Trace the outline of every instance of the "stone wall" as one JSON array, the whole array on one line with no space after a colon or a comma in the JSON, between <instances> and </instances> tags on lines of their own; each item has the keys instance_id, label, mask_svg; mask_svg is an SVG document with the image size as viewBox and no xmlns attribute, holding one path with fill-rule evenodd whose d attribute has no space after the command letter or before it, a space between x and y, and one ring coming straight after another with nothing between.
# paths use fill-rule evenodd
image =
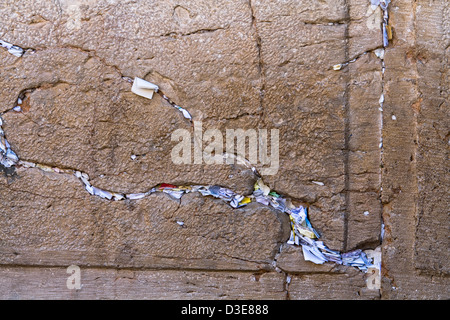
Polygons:
<instances>
[{"instance_id":1,"label":"stone wall","mask_svg":"<svg viewBox=\"0 0 450 320\"><path fill-rule=\"evenodd\" d=\"M203 129L279 129L279 168L277 174L264 176L264 181L274 190L308 206L310 221L328 247L340 251L382 248L381 287L368 286L369 274L350 266L327 263L319 265L304 260L301 247L286 244L290 234L289 216L254 203L236 210L220 200L192 193L176 201L158 193L140 200L110 201L89 195L76 176L20 166L0 177L0 299L449 299L448 211L449 79L450 6L448 1L392 0L389 6L389 21L394 35L385 49L381 31L382 11L367 0L283 1L253 0L186 0L142 1L94 0L20 1L4 0L0 5L0 38L26 50L21 58L0 47L0 107L5 135L19 159L63 170L78 170L88 174L93 185L125 193L144 192L159 183L220 185L245 194L251 193L256 179L251 170L241 165L173 164L171 135L177 128L191 129L191 123L157 95L151 101L133 94L128 78L139 77L152 82L202 124ZM68 289L66 282L70 264L81 269L81 289ZM13 111L19 97L22 101L20 112Z\"/></svg>"}]
</instances>

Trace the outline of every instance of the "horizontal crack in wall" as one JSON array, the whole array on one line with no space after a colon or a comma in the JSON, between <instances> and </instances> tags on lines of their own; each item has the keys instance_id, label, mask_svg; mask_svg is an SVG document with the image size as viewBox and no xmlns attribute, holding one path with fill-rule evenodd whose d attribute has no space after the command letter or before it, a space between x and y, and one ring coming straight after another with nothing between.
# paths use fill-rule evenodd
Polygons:
<instances>
[{"instance_id":1,"label":"horizontal crack in wall","mask_svg":"<svg viewBox=\"0 0 450 320\"><path fill-rule=\"evenodd\" d=\"M20 160L11 148L2 129L2 121L0 116L1 143L0 148L0 170L9 176L14 175L15 166L22 168L35 168L47 172L74 175L78 178L90 194L108 200L116 201L141 199L155 193L166 193L173 198L179 200L185 193L198 192L205 196L212 196L226 201L234 208L244 207L248 202L257 202L263 205L288 214L291 221L291 236L288 243L302 246L304 258L319 264L327 261L331 261L341 264L355 266L365 271L373 265L362 250L355 250L344 254L328 249L318 238L318 234L311 225L307 217L307 209L302 206L296 207L289 198L284 197L265 185L256 168L251 165L249 161L237 155L224 154L223 157L232 157L239 163L251 169L257 179L254 192L248 195L240 195L228 189L215 185L199 185L177 186L165 183L158 184L146 192L125 194L113 191L103 190L91 185L90 178L86 173L73 168L61 168L35 162ZM264 80L263 63L261 55L261 41L259 37L251 1L249 1L253 25L255 29L261 81L260 96L260 104L262 109L264 90ZM0 40L0 44L17 57L22 57L27 50ZM366 51L349 60L334 66L333 70L339 70L370 52L380 51L381 47ZM92 50L85 50L81 48L73 47L96 57L106 65L114 68L121 76L124 81L131 82L131 78L123 76L117 66L107 64ZM184 109L175 104L165 95L159 91L163 99L182 112L184 116L192 122L192 118L187 116ZM182 35L217 31L225 28L217 28L215 29L204 29ZM22 91L19 95L16 102L20 107L20 102ZM288 295L288 278L286 274L286 290ZM14 106L5 112L16 111ZM334 21L331 23L343 23ZM34 49L27 49L34 52Z\"/></svg>"}]
</instances>

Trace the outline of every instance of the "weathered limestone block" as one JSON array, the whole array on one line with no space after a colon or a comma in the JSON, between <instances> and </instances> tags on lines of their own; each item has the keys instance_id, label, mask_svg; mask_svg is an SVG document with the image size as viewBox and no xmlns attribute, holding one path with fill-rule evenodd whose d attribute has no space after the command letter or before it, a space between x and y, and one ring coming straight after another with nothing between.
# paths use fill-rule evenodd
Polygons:
<instances>
[{"instance_id":1,"label":"weathered limestone block","mask_svg":"<svg viewBox=\"0 0 450 320\"><path fill-rule=\"evenodd\" d=\"M0 249L2 253L0 260L2 264L67 266L71 264L96 266L192 269L226 269L249 270L272 269L272 262L281 242L285 242L289 235L288 215L278 213L257 204L250 204L246 208L234 209L221 200L194 194L186 194L180 202L169 199L167 195L155 194L142 200L113 202L91 196L82 188L81 183L75 176L43 172L37 169L20 170L9 188L0 188L2 201L10 204L7 210L2 209L0 224ZM36 189L35 182L39 182L40 187Z\"/></svg>"},{"instance_id":2,"label":"weathered limestone block","mask_svg":"<svg viewBox=\"0 0 450 320\"><path fill-rule=\"evenodd\" d=\"M384 144L382 181L383 219L386 226L386 236L384 240L382 253L384 269L382 288L383 296L389 299L449 299L448 264L448 197L445 193L448 187L448 164L445 160L448 149L448 137L444 128L448 122L448 72L444 66L449 63L447 55L449 25L445 16L449 11L449 4L445 1L433 3L422 1L413 4L411 1L396 1L392 9L392 23L395 27L394 46L387 51L385 83L387 93L386 106L384 114L383 138Z\"/></svg>"},{"instance_id":3,"label":"weathered limestone block","mask_svg":"<svg viewBox=\"0 0 450 320\"><path fill-rule=\"evenodd\" d=\"M376 292L370 292L364 289L365 285L364 275L358 271L349 269L346 274L308 274L292 276L291 282L288 287L289 297L295 300L310 300L325 299L329 300L342 299L346 300L369 299L377 298Z\"/></svg>"},{"instance_id":4,"label":"weathered limestone block","mask_svg":"<svg viewBox=\"0 0 450 320\"><path fill-rule=\"evenodd\" d=\"M418 90L421 94L416 103L411 106L417 115L417 136L419 143L416 154L418 194L417 223L415 235L415 266L420 269L438 273L450 274L448 227L450 223L448 211L450 201L448 190L450 183L448 158L450 141L449 137L450 119L449 84L450 76L449 63L450 25L447 18L450 13L450 4L446 3L431 6L424 1L420 1L416 7L417 13L416 22L418 26L416 32L417 41L416 54L417 71L419 76L417 80Z\"/></svg>"},{"instance_id":5,"label":"weathered limestone block","mask_svg":"<svg viewBox=\"0 0 450 320\"><path fill-rule=\"evenodd\" d=\"M123 300L127 299L176 300L196 300L203 299L216 300L229 299L236 300L245 299L278 300L285 299L286 295L284 283L284 275L274 272L259 274L254 274L246 272L207 272L189 271L131 270L80 268L80 289L68 289L66 283L70 274L66 273L66 268L46 268L0 267L1 299L61 299L65 300L80 299L84 300L95 299L116 299Z\"/></svg>"},{"instance_id":6,"label":"weathered limestone block","mask_svg":"<svg viewBox=\"0 0 450 320\"><path fill-rule=\"evenodd\" d=\"M304 261L301 248L284 245L289 235L289 217L253 203L237 210L218 200L192 193L175 202L162 193L139 200L114 202L90 196L76 176L18 168L15 175L0 178L0 296L7 298L107 298L320 299L435 298L448 299L448 154L449 4L445 1L391 0L388 23L393 27L393 37L385 51L384 62L374 53L383 46L380 26L382 12L368 1L351 0L327 1L208 0L163 1L73 0L21 1L5 0L0 3L0 37L27 50L21 59L0 48L0 110L6 137L21 159L88 173L92 184L100 188L125 193L146 192L158 183L222 185L243 194L251 194L256 177L242 165L173 164L170 154L176 143L170 136L177 128L193 132L192 124L157 94L151 101L132 94L129 80L137 76L157 84L166 95L189 111L195 121L202 121L202 130L217 129L225 135L227 129L279 129L279 165L274 175L266 175L263 180L275 191L309 205L309 218L328 247L341 251L382 246L382 290L367 290L364 272L332 264L317 265ZM67 265L78 264L84 272L84 289L71 292L65 286ZM19 98L23 100L21 112L11 111ZM385 96L381 111L380 95Z\"/></svg>"}]
</instances>

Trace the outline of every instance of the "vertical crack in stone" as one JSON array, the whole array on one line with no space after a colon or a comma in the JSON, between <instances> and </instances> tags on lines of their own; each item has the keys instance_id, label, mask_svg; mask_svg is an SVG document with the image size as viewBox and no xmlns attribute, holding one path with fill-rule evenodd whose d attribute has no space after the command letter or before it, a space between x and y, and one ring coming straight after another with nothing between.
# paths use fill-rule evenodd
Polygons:
<instances>
[{"instance_id":1,"label":"vertical crack in stone","mask_svg":"<svg viewBox=\"0 0 450 320\"><path fill-rule=\"evenodd\" d=\"M346 82L344 92L344 113L345 117L344 124L344 177L345 207L343 219L344 226L343 235L343 251L347 251L348 239L348 223L349 215L348 211L350 207L350 196L349 192L350 188L349 171L349 154L350 130L350 113L349 96L350 76L347 71L344 78ZM347 22L345 25L344 33L345 43L344 53L345 57L345 61L349 61L349 35L350 15L348 2L347 0L344 2L345 10L345 19Z\"/></svg>"},{"instance_id":2,"label":"vertical crack in stone","mask_svg":"<svg viewBox=\"0 0 450 320\"><path fill-rule=\"evenodd\" d=\"M91 185L89 181L89 177L86 173L72 169L63 169L42 164L30 162L17 161L17 166L26 167L35 167L44 171L75 175L84 185L86 189L91 195L95 195L108 200L141 199L157 191L161 191L159 185L144 193L132 194L127 194L117 193L99 189ZM348 221L349 195L349 162L350 116L349 95L350 75L348 71L343 76L345 82L344 97L344 111L345 115L344 126L345 135L344 140L345 192L345 204L346 208L344 215L344 239L343 250L347 250L348 234ZM264 98L266 82L264 68L264 63L262 55L262 44L258 30L257 21L251 0L248 3L250 9L251 17L251 25L254 30L258 62L259 84L259 102L262 116L264 120ZM350 17L348 2L345 2L345 21L347 21L344 33L345 39L345 61L349 61L349 33ZM184 193L198 191L205 195L214 195L217 199L218 195L210 191L219 186L210 186L210 190L201 189L206 186L191 186L193 191L187 191L187 189L177 190L173 196L179 200ZM340 263L351 265L352 261L361 257L361 250L344 254ZM341 256L338 252L331 251L321 244L322 254L324 261L334 261L336 255ZM245 197L232 192L233 194L232 198L237 197L240 199L233 207L238 207L238 203ZM95 50L86 50L75 48L86 52L97 57ZM324 253L334 258L329 260L323 256ZM307 245L313 245L313 243L305 238ZM366 265L369 263L365 258L362 265ZM121 74L116 66L111 66L116 70ZM253 166L252 171L259 176ZM108 66L103 59L98 59ZM316 246L317 254L319 254L319 250ZM359 261L355 266L362 264ZM172 189L178 189L174 185ZM122 76L125 81L129 80ZM278 203L276 209L280 208ZM305 251L304 245L302 245Z\"/></svg>"},{"instance_id":3,"label":"vertical crack in stone","mask_svg":"<svg viewBox=\"0 0 450 320\"><path fill-rule=\"evenodd\" d=\"M290 293L289 289L292 278L288 273L285 273L284 286L285 292L286 290L286 300L291 300Z\"/></svg>"},{"instance_id":4,"label":"vertical crack in stone","mask_svg":"<svg viewBox=\"0 0 450 320\"><path fill-rule=\"evenodd\" d=\"M264 62L262 56L262 43L261 38L259 34L255 12L252 4L252 0L248 0L249 7L251 16L251 27L253 28L255 35L255 42L257 51L258 67L259 80L260 84L259 95L259 102L260 112L262 115L263 121L265 117L264 106L263 102L264 102L265 89L266 83L264 67Z\"/></svg>"},{"instance_id":5,"label":"vertical crack in stone","mask_svg":"<svg viewBox=\"0 0 450 320\"><path fill-rule=\"evenodd\" d=\"M383 40L383 47L382 55L376 55L380 58L381 70L381 95L379 101L380 118L379 127L379 138L380 160L380 169L379 173L380 185L380 194L379 199L381 210L381 218L380 216L381 223L380 238L382 251L381 252L381 268L380 272L382 277L390 279L391 283L395 283L394 279L388 274L388 271L383 264L383 248L386 243L392 241L390 233L386 238L385 232L389 233L392 229L390 225L390 209L386 209L391 206L384 202L383 182L384 164L384 146L383 142L384 128L384 106L385 98L387 94L386 90L385 75L386 66L385 62L387 47L384 37L384 24L388 23L387 19L388 13L388 7L387 5L383 12L383 25L381 29ZM383 297L383 286L381 283L380 288L380 296Z\"/></svg>"}]
</instances>

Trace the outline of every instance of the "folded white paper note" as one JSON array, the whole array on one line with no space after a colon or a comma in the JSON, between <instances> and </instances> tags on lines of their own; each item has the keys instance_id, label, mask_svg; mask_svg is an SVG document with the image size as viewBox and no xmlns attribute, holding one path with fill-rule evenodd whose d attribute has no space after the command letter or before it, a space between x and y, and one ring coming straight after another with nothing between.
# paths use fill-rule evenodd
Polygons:
<instances>
[{"instance_id":1,"label":"folded white paper note","mask_svg":"<svg viewBox=\"0 0 450 320\"><path fill-rule=\"evenodd\" d=\"M159 88L158 86L154 84L140 78L135 77L131 91L136 94L140 96L142 96L149 99L152 99L154 92L157 92Z\"/></svg>"}]
</instances>

